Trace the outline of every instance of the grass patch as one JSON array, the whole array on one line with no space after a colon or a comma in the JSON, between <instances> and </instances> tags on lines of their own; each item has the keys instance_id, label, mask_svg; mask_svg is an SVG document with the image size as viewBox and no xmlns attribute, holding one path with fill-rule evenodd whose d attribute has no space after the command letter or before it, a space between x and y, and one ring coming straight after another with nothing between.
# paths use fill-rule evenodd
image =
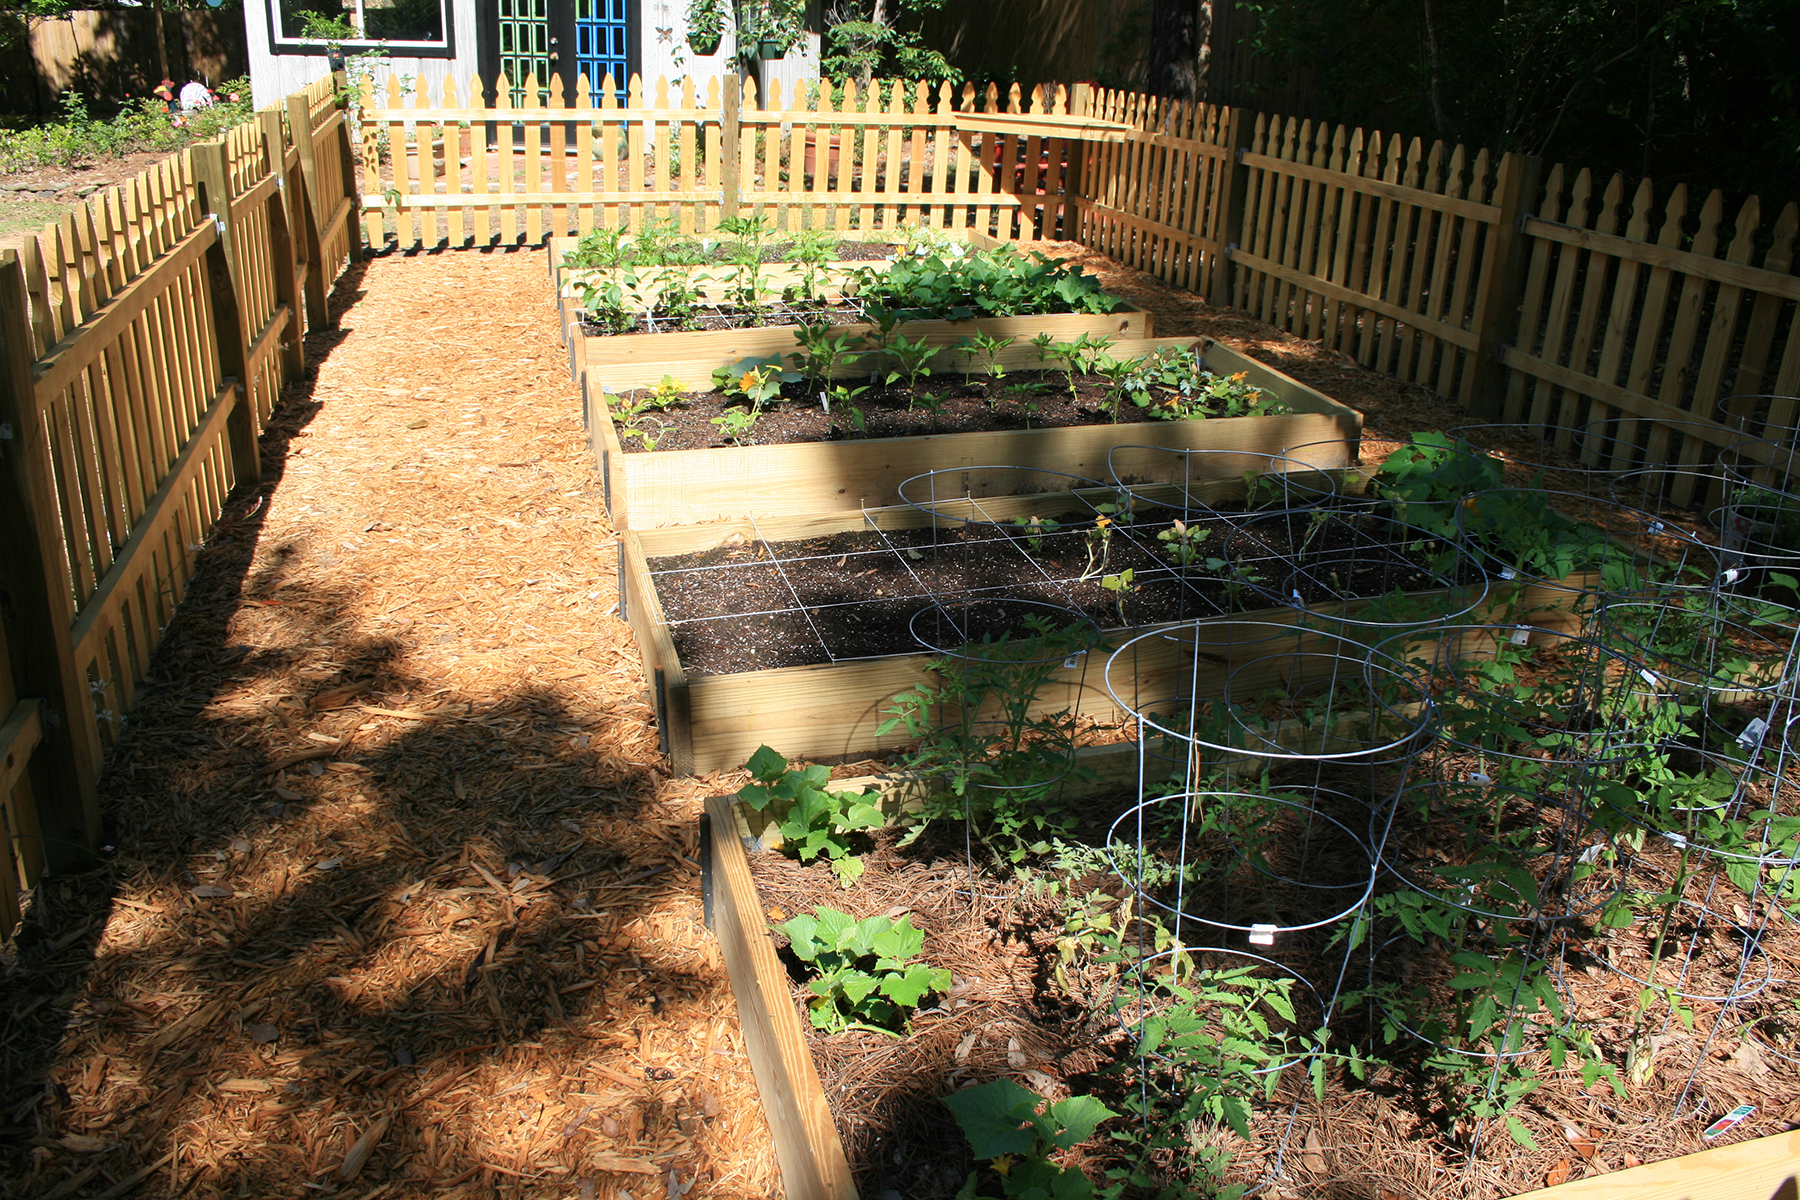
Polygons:
<instances>
[{"instance_id":1,"label":"grass patch","mask_svg":"<svg viewBox=\"0 0 1800 1200\"><path fill-rule=\"evenodd\" d=\"M14 244L21 234L38 232L47 224L57 218L72 205L54 201L23 199L0 198L0 245Z\"/></svg>"},{"instance_id":2,"label":"grass patch","mask_svg":"<svg viewBox=\"0 0 1800 1200\"><path fill-rule=\"evenodd\" d=\"M64 119L22 130L0 130L0 174L57 166L70 167L87 162L145 151L173 152L193 142L213 138L254 116L248 79L229 81L218 88L218 104L186 114L186 125L176 126L162 104L151 98L140 99L111 120L103 121L89 116L85 99L75 92L63 92ZM234 102L227 98L234 94L240 98Z\"/></svg>"}]
</instances>

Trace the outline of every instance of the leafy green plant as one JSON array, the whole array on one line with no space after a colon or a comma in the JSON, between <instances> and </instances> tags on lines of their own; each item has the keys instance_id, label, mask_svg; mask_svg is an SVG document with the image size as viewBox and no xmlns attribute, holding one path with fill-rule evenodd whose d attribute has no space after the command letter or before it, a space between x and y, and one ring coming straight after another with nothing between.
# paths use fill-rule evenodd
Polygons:
<instances>
[{"instance_id":1,"label":"leafy green plant","mask_svg":"<svg viewBox=\"0 0 1800 1200\"><path fill-rule=\"evenodd\" d=\"M1025 532L1025 539L1030 551L1035 554L1042 552L1044 535L1054 533L1062 527L1054 518L1031 516L1016 516L1011 524Z\"/></svg>"},{"instance_id":2,"label":"leafy green plant","mask_svg":"<svg viewBox=\"0 0 1800 1200\"><path fill-rule=\"evenodd\" d=\"M730 260L734 269L727 295L733 302L746 308L754 308L764 295L761 279L761 266L763 259L763 241L772 231L766 219L759 215L723 217L715 228L739 241L730 248Z\"/></svg>"},{"instance_id":3,"label":"leafy green plant","mask_svg":"<svg viewBox=\"0 0 1800 1200\"><path fill-rule=\"evenodd\" d=\"M1115 602L1120 625L1129 625L1125 612L1125 599L1134 586L1135 570L1130 567L1121 572L1103 575L1100 581L1102 588L1115 594Z\"/></svg>"},{"instance_id":4,"label":"leafy green plant","mask_svg":"<svg viewBox=\"0 0 1800 1200\"><path fill-rule=\"evenodd\" d=\"M876 792L831 792L825 788L831 772L826 766L791 767L788 761L765 744L754 753L745 765L754 782L739 789L739 798L755 811L768 813L778 824L785 848L805 863L825 855L845 889L863 874L864 866L852 847L852 835L882 826L884 820Z\"/></svg>"},{"instance_id":5,"label":"leafy green plant","mask_svg":"<svg viewBox=\"0 0 1800 1200\"><path fill-rule=\"evenodd\" d=\"M791 951L818 974L808 985L815 998L808 1004L812 1025L830 1033L854 1027L896 1033L927 995L949 989L951 972L915 961L923 950L924 934L912 925L910 915L902 915L897 921L881 915L862 919L822 905L811 914L799 914L778 927L789 939Z\"/></svg>"},{"instance_id":6,"label":"leafy green plant","mask_svg":"<svg viewBox=\"0 0 1800 1200\"><path fill-rule=\"evenodd\" d=\"M1178 518L1173 520L1170 527L1157 533L1157 541L1164 543L1164 551L1177 566L1188 567L1200 561L1203 556L1201 546L1210 538L1211 530L1198 526L1191 526Z\"/></svg>"},{"instance_id":7,"label":"leafy green plant","mask_svg":"<svg viewBox=\"0 0 1800 1200\"><path fill-rule=\"evenodd\" d=\"M1457 535L1455 504L1470 493L1486 491L1504 484L1504 466L1499 460L1458 446L1442 433L1414 432L1410 444L1388 454L1373 482L1378 493L1391 504L1397 520L1454 539Z\"/></svg>"},{"instance_id":8,"label":"leafy green plant","mask_svg":"<svg viewBox=\"0 0 1800 1200\"><path fill-rule=\"evenodd\" d=\"M785 369L783 356L778 355L763 359L744 359L730 366L714 369L714 388L728 401L741 400L748 403L749 409L729 408L710 420L727 440L740 444L753 428L766 404L779 397L782 385L799 381L799 374Z\"/></svg>"},{"instance_id":9,"label":"leafy green plant","mask_svg":"<svg viewBox=\"0 0 1800 1200\"><path fill-rule=\"evenodd\" d=\"M784 357L777 355L764 358L747 358L725 367L716 368L713 373L714 389L729 399L743 399L757 411L770 401L778 397L784 384L800 381L799 373L786 369Z\"/></svg>"},{"instance_id":10,"label":"leafy green plant","mask_svg":"<svg viewBox=\"0 0 1800 1200\"><path fill-rule=\"evenodd\" d=\"M816 382L829 392L835 385L839 368L850 368L859 357L849 351L861 342L860 336L843 332L825 322L803 322L795 328L795 338L802 350L792 358L806 378Z\"/></svg>"},{"instance_id":11,"label":"leafy green plant","mask_svg":"<svg viewBox=\"0 0 1800 1200\"><path fill-rule=\"evenodd\" d=\"M1092 1200L1095 1194L1092 1183L1078 1169L1057 1164L1049 1155L1074 1148L1091 1137L1103 1122L1118 1115L1092 1096L1074 1096L1052 1104L1043 1097L1005 1078L956 1092L944 1098L970 1144L975 1158L990 1163L1003 1197L1024 1200ZM958 1200L977 1200L981 1193L977 1174L971 1173L958 1193Z\"/></svg>"},{"instance_id":12,"label":"leafy green plant","mask_svg":"<svg viewBox=\"0 0 1800 1200\"><path fill-rule=\"evenodd\" d=\"M887 348L887 352L896 358L906 379L909 390L908 407L910 411L919 398L918 385L919 378L933 374L928 362L941 351L943 347L927 342L923 336L916 339L909 339L903 334L895 334ZM939 406L931 404L934 417Z\"/></svg>"}]
</instances>

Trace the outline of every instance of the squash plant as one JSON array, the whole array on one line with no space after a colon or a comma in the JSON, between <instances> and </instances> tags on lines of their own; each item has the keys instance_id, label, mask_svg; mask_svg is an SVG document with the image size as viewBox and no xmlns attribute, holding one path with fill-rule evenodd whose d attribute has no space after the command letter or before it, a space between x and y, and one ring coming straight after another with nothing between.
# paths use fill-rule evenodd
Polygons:
<instances>
[{"instance_id":1,"label":"squash plant","mask_svg":"<svg viewBox=\"0 0 1800 1200\"><path fill-rule=\"evenodd\" d=\"M842 886L848 889L864 871L862 860L854 853L850 835L880 827L884 822L877 792L830 792L826 788L831 768L824 766L790 767L789 761L764 744L745 763L754 781L739 790L739 798L756 812L768 812L777 821L784 840L784 848L806 863L824 855L829 861Z\"/></svg>"},{"instance_id":2,"label":"squash plant","mask_svg":"<svg viewBox=\"0 0 1800 1200\"><path fill-rule=\"evenodd\" d=\"M945 992L952 984L951 972L915 961L923 950L924 933L913 926L909 914L894 920L880 915L862 919L821 905L811 914L799 914L778 927L789 937L791 951L818 975L807 985L815 998L808 1003L811 1024L827 1032L839 1032L853 1027L897 1034L928 994Z\"/></svg>"}]
</instances>

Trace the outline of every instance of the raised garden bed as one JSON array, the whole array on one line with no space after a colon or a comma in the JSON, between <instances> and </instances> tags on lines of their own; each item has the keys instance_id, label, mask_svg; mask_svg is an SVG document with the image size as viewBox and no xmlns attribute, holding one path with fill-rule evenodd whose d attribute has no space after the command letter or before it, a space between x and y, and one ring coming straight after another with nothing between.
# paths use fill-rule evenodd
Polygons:
<instances>
[{"instance_id":1,"label":"raised garden bed","mask_svg":"<svg viewBox=\"0 0 1800 1200\"><path fill-rule=\"evenodd\" d=\"M1354 463L1361 429L1361 414L1286 375L1218 343L1202 339L1116 342L1114 354L1147 353L1158 347L1198 345L1204 368L1220 375L1238 375L1291 411L1286 415L1112 424L1108 413L1095 412L1089 425L879 438L857 437L797 444L727 446L647 452L626 448L604 397L625 385L606 382L614 377L647 387L667 374L686 381L703 380L735 358L707 356L673 363L631 365L630 374L589 371L583 388L589 441L614 527L643 529L735 518L888 506L898 502L901 482L926 471L965 464L1012 463L1106 478L1109 459L1119 447L1148 446L1172 450L1238 450L1268 454L1314 446L1305 461L1326 468ZM779 336L737 343L731 356L786 352L794 346L791 333L751 330ZM1057 323L1097 318L997 318L1008 337L1030 328L1059 330ZM1020 344L1002 352L1018 369L1037 365L1032 347ZM951 343L971 332L968 323L956 323L934 335ZM961 359L949 356L944 370L958 371ZM968 406L985 412L986 404L975 398Z\"/></svg>"},{"instance_id":2,"label":"raised garden bed","mask_svg":"<svg viewBox=\"0 0 1800 1200\"><path fill-rule=\"evenodd\" d=\"M1120 1080L1105 1071L1131 1052L1090 962L1064 957L1073 927L1055 892L982 872L973 903L959 839L949 835L897 852L889 834L877 840L869 871L850 892L840 891L823 865L806 868L781 857L751 834L735 796L707 800L704 843L709 918L727 967L789 1196L846 1200L894 1189L905 1195L948 1200L973 1166L961 1132L938 1098L985 1079L1010 1078L1053 1100L1073 1094L1096 1095L1121 1110ZM1800 1132L1779 1133L1623 1170L1616 1167L1657 1153L1631 1132L1638 1121L1656 1117L1654 1093L1623 1103L1606 1092L1605 1117L1589 1121L1589 1101L1577 1078L1552 1085L1526 1113L1538 1144L1529 1154L1501 1133L1475 1188L1456 1194L1548 1200L1650 1196L1699 1200L1787 1196L1794 1188ZM828 1035L810 1027L803 1005L811 997L771 928L816 903L860 913L891 906L927 932L925 959L954 969L955 984L913 1020L905 1039L853 1029ZM1324 1103L1314 1103L1302 1068L1293 1068L1265 1110L1251 1115L1252 1143L1214 1133L1208 1141L1234 1152L1233 1183L1250 1183L1275 1165L1274 1147L1288 1141L1282 1195L1331 1196L1333 1179L1371 1179L1391 1195L1412 1195L1445 1166L1427 1143L1444 1134L1425 1119L1419 1134L1396 1141L1391 1132L1377 1160L1359 1123L1368 1119L1368 1098L1334 1070ZM1117 915L1120 888L1102 872L1063 878L1063 896L1085 900L1091 916ZM1589 972L1570 982L1576 1004L1605 1003L1611 976ZM1640 927L1587 935L1622 952L1647 941ZM1230 968L1255 962L1236 955L1196 956L1205 967ZM1104 1137L1068 1161L1092 1166L1105 1152ZM1405 1112L1404 1069L1383 1093ZM1704 1118L1665 1143L1693 1145ZM1305 1115L1291 1138L1283 1127L1297 1104ZM1559 1186L1535 1190L1545 1179L1573 1179ZM1336 1128L1335 1113L1342 1112L1352 1129ZM1097 797L1098 812L1120 807ZM845 780L844 789L876 781Z\"/></svg>"},{"instance_id":3,"label":"raised garden bed","mask_svg":"<svg viewBox=\"0 0 1800 1200\"><path fill-rule=\"evenodd\" d=\"M878 733L891 697L924 681L935 659L921 647L950 645L964 628L956 617L940 628L942 613L993 604L996 629L1038 610L1061 623L1077 620L1112 629L1173 628L1201 619L1199 642L1146 644L1137 666L1139 687L1152 695L1173 679L1190 679L1198 653L1204 677L1222 683L1247 657L1242 622L1292 623L1303 610L1279 602L1295 590L1322 611L1345 615L1395 590L1440 599L1446 611L1470 607L1472 594L1423 563L1396 559L1360 581L1297 581L1249 568L1237 581L1178 569L1143 552L1162 543L1148 507L1134 536L1115 538L1105 558L1085 562L1097 494L1002 495L974 502L985 519L1054 521L1065 528L988 526L968 534L950 515L962 501L915 507L626 531L621 541L621 596L653 693L664 745L680 772L695 773L737 766L762 743L814 759L862 755L902 746L910 740L902 728ZM1089 654L1077 654L1056 671L1036 699L1037 711L1075 710L1102 723L1121 718ZM1545 628L1573 619L1564 609L1584 595L1577 581L1503 585L1487 597L1487 611L1525 613ZM1016 471L994 467L966 473L970 493L984 496L984 485L1014 486ZM1221 501L1245 485L1240 477L1206 485ZM1152 504L1156 484L1132 489Z\"/></svg>"},{"instance_id":4,"label":"raised garden bed","mask_svg":"<svg viewBox=\"0 0 1800 1200\"><path fill-rule=\"evenodd\" d=\"M1289 674L1337 634L1296 630L1274 639L1285 687L1263 702L1282 708L1250 786L1219 782L1220 759L1190 760L1211 777L1181 791L1189 754L1155 744L1140 778L1135 745L1077 751L1091 778L1046 776L1028 811L1050 815L1060 840L1005 854L1012 833L990 818L962 827L963 802L946 796L947 776L809 782L805 788L875 789L824 826L854 863L835 852L807 866L769 851L783 762L750 761L757 787L707 801L708 920L719 934L768 1102L804 1118L776 1136L789 1195L991 1195L1008 1169L1173 1168L1198 1191L1279 1181L1280 1194L1329 1197L1348 1178L1393 1195L1434 1195L1455 1169L1454 1194L1488 1200L1517 1195L1781 1196L1794 1178L1792 1133L1637 1169L1635 1163L1780 1125L1800 1079L1792 1054L1796 933L1770 893L1795 852L1791 791L1779 793L1780 819L1763 812L1765 865L1698 869L1691 839L1727 837L1678 804L1629 818L1648 838L1613 838L1619 785L1650 806L1662 787L1635 772L1690 771L1667 745L1628 744L1653 704L1636 679L1642 662L1658 662L1662 696L1695 698L1671 667L1692 655L1691 629L1663 628L1641 662L1610 661L1650 627L1630 618L1628 639L1529 635L1530 648L1497 654L1523 626L1460 625L1458 663L1375 721L1331 702L1368 697L1373 683L1321 692ZM1006 1078L1051 1101L1080 1096L1127 1114L1143 1095L1175 1117L1112 1125L1160 1147L1147 1153L1083 1133L1048 1168L1020 1149L984 1170L976 1128L951 1116L974 1084ZM912 1014L854 1007L822 981L812 922L829 908L884 929L900 916L924 935L906 959L934 975ZM1753 602L1757 631L1721 629L1732 673L1787 659L1769 635L1793 632L1792 616ZM1766 767L1739 745L1732 769L1760 776L1748 806L1770 804L1768 784L1794 768L1770 747ZM1600 764L1616 767L1595 811L1560 791ZM1478 753L1465 722L1487 710L1497 688L1507 708ZM802 857L818 852L816 814L782 826ZM1169 1016L1168 1036L1138 1053L1135 1033L1145 1011ZM889 819L925 804L926 829L880 830L869 800ZM1519 945L1536 931L1535 951L1555 965L1520 968ZM1171 973L1165 934L1190 958ZM1189 694L1217 697L1209 671ZM959 1190L972 1167L988 1190ZM1668 1110L1684 1076L1687 1110ZM1230 1095L1236 1108L1184 1103ZM1724 698L1738 685L1721 676L1710 685ZM1435 1043L1467 1025L1473 1040ZM1712 1034L1694 1019L1720 1011Z\"/></svg>"}]
</instances>

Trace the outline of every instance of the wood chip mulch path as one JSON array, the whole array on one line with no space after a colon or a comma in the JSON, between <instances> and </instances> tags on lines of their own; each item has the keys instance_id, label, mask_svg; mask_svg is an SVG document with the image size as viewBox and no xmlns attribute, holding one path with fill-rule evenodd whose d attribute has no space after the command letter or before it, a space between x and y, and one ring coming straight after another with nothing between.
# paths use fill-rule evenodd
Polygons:
<instances>
[{"instance_id":1,"label":"wood chip mulch path","mask_svg":"<svg viewBox=\"0 0 1800 1200\"><path fill-rule=\"evenodd\" d=\"M384 256L348 272L333 297L342 327L308 339L317 376L294 382L265 444L263 485L234 496L102 782L113 845L98 870L39 888L32 921L0 961L0 1195L11 1197L227 1196L454 1197L775 1197L781 1185L721 961L701 926L695 824L700 798L739 779L667 779L628 630L618 619L614 550L561 347L541 250ZM1466 422L1458 407L1090 254L1081 257L1111 287L1156 313L1158 334L1209 333L1368 413L1367 462L1412 431Z\"/></svg>"},{"instance_id":2,"label":"wood chip mulch path","mask_svg":"<svg viewBox=\"0 0 1800 1200\"><path fill-rule=\"evenodd\" d=\"M540 251L378 258L340 283L341 328L308 346L318 374L293 386L266 445L264 485L235 495L102 783L114 848L99 871L46 885L0 985L0 1196L234 1196L771 1197L780 1184L722 964L700 921L695 820L703 787L665 778L627 629L617 619L613 545L589 462Z\"/></svg>"}]
</instances>

